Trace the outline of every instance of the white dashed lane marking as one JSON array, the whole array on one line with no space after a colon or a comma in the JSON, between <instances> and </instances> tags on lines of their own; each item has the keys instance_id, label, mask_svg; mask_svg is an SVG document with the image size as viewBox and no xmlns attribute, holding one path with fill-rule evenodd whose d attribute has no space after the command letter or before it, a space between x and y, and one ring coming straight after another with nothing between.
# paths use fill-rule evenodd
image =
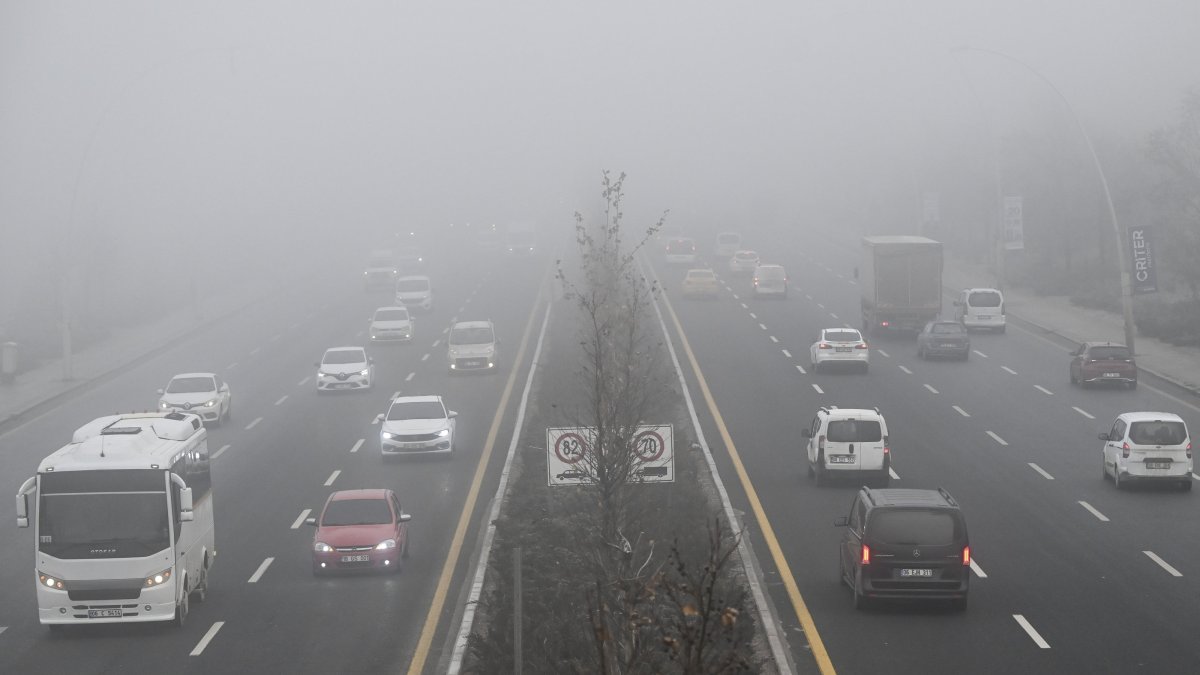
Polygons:
<instances>
[{"instance_id":1,"label":"white dashed lane marking","mask_svg":"<svg viewBox=\"0 0 1200 675\"><path fill-rule=\"evenodd\" d=\"M219 458L222 454L230 448L230 444L225 444L216 451L211 457L212 460Z\"/></svg>"},{"instance_id":2,"label":"white dashed lane marking","mask_svg":"<svg viewBox=\"0 0 1200 675\"><path fill-rule=\"evenodd\" d=\"M889 473L890 477L894 480L900 480L900 476L896 473L894 469L889 466Z\"/></svg>"},{"instance_id":3,"label":"white dashed lane marking","mask_svg":"<svg viewBox=\"0 0 1200 675\"><path fill-rule=\"evenodd\" d=\"M3 634L7 629L7 627L5 626L0 626L0 634Z\"/></svg>"},{"instance_id":4,"label":"white dashed lane marking","mask_svg":"<svg viewBox=\"0 0 1200 675\"><path fill-rule=\"evenodd\" d=\"M272 336L269 341L273 343L279 341L281 337L280 333L273 336Z\"/></svg>"},{"instance_id":5,"label":"white dashed lane marking","mask_svg":"<svg viewBox=\"0 0 1200 675\"><path fill-rule=\"evenodd\" d=\"M835 314L831 312L830 315L830 317L836 320L840 320L838 316L838 315Z\"/></svg>"},{"instance_id":6,"label":"white dashed lane marking","mask_svg":"<svg viewBox=\"0 0 1200 675\"><path fill-rule=\"evenodd\" d=\"M970 567L972 571L976 574L976 576L982 579L987 578L987 574L980 568L972 556L970 563Z\"/></svg>"},{"instance_id":7,"label":"white dashed lane marking","mask_svg":"<svg viewBox=\"0 0 1200 675\"><path fill-rule=\"evenodd\" d=\"M379 424L382 420L384 416L384 413L378 413L373 419L371 423L372 425Z\"/></svg>"},{"instance_id":8,"label":"white dashed lane marking","mask_svg":"<svg viewBox=\"0 0 1200 675\"><path fill-rule=\"evenodd\" d=\"M819 303L816 305L821 309L825 309L825 307L823 304Z\"/></svg>"},{"instance_id":9,"label":"white dashed lane marking","mask_svg":"<svg viewBox=\"0 0 1200 675\"><path fill-rule=\"evenodd\" d=\"M245 427L245 430L249 431L259 424L264 419L261 417L257 417Z\"/></svg>"},{"instance_id":10,"label":"white dashed lane marking","mask_svg":"<svg viewBox=\"0 0 1200 675\"><path fill-rule=\"evenodd\" d=\"M1166 562L1160 557L1152 551L1143 551L1144 554L1173 576L1178 577L1184 576L1175 568Z\"/></svg>"},{"instance_id":11,"label":"white dashed lane marking","mask_svg":"<svg viewBox=\"0 0 1200 675\"><path fill-rule=\"evenodd\" d=\"M912 371L908 368L906 366L900 365L899 367L901 370L907 374L912 374Z\"/></svg>"},{"instance_id":12,"label":"white dashed lane marking","mask_svg":"<svg viewBox=\"0 0 1200 675\"><path fill-rule=\"evenodd\" d=\"M405 381L407 382L412 380L415 376L415 372L411 372L406 376Z\"/></svg>"},{"instance_id":13,"label":"white dashed lane marking","mask_svg":"<svg viewBox=\"0 0 1200 675\"><path fill-rule=\"evenodd\" d=\"M419 359L423 362L427 361L430 356L430 353L426 353Z\"/></svg>"},{"instance_id":14,"label":"white dashed lane marking","mask_svg":"<svg viewBox=\"0 0 1200 675\"><path fill-rule=\"evenodd\" d=\"M1035 389L1036 389L1047 395L1055 395L1051 391L1039 385L1033 385Z\"/></svg>"},{"instance_id":15,"label":"white dashed lane marking","mask_svg":"<svg viewBox=\"0 0 1200 675\"><path fill-rule=\"evenodd\" d=\"M350 449L350 453L355 453L358 451L365 441L365 439L358 439L355 443Z\"/></svg>"},{"instance_id":16,"label":"white dashed lane marking","mask_svg":"<svg viewBox=\"0 0 1200 675\"><path fill-rule=\"evenodd\" d=\"M253 356L257 355L261 350L261 348L260 347L256 347L249 352L249 353L252 357Z\"/></svg>"},{"instance_id":17,"label":"white dashed lane marking","mask_svg":"<svg viewBox=\"0 0 1200 675\"><path fill-rule=\"evenodd\" d=\"M1091 505L1085 501L1078 501L1078 503L1091 513L1098 519L1102 522L1109 522L1109 518L1105 516Z\"/></svg>"},{"instance_id":18,"label":"white dashed lane marking","mask_svg":"<svg viewBox=\"0 0 1200 675\"><path fill-rule=\"evenodd\" d=\"M987 355L978 350L972 350L975 354L982 358L989 358Z\"/></svg>"},{"instance_id":19,"label":"white dashed lane marking","mask_svg":"<svg viewBox=\"0 0 1200 675\"><path fill-rule=\"evenodd\" d=\"M798 371L802 374L806 374L806 370L801 366L797 364L796 367Z\"/></svg>"},{"instance_id":20,"label":"white dashed lane marking","mask_svg":"<svg viewBox=\"0 0 1200 675\"><path fill-rule=\"evenodd\" d=\"M959 413L962 417L970 417L970 415L963 409L957 405L953 405L952 408Z\"/></svg>"},{"instance_id":21,"label":"white dashed lane marking","mask_svg":"<svg viewBox=\"0 0 1200 675\"><path fill-rule=\"evenodd\" d=\"M760 328L765 331L767 328L764 323L759 323Z\"/></svg>"},{"instance_id":22,"label":"white dashed lane marking","mask_svg":"<svg viewBox=\"0 0 1200 675\"><path fill-rule=\"evenodd\" d=\"M238 362L234 362L226 366L226 370L231 370L237 368L239 364Z\"/></svg>"},{"instance_id":23,"label":"white dashed lane marking","mask_svg":"<svg viewBox=\"0 0 1200 675\"><path fill-rule=\"evenodd\" d=\"M779 341L774 335L770 336L769 337L773 343L778 343Z\"/></svg>"},{"instance_id":24,"label":"white dashed lane marking","mask_svg":"<svg viewBox=\"0 0 1200 675\"><path fill-rule=\"evenodd\" d=\"M258 582L274 560L274 557L267 557L260 565L251 577L248 579L248 583L256 583Z\"/></svg>"},{"instance_id":25,"label":"white dashed lane marking","mask_svg":"<svg viewBox=\"0 0 1200 675\"><path fill-rule=\"evenodd\" d=\"M400 390L399 390L390 396L390 400L394 400L396 398L400 397L402 393Z\"/></svg>"},{"instance_id":26,"label":"white dashed lane marking","mask_svg":"<svg viewBox=\"0 0 1200 675\"><path fill-rule=\"evenodd\" d=\"M1030 465L1029 466L1048 480L1054 480L1053 476L1043 469L1036 463L1031 462L1027 464Z\"/></svg>"},{"instance_id":27,"label":"white dashed lane marking","mask_svg":"<svg viewBox=\"0 0 1200 675\"><path fill-rule=\"evenodd\" d=\"M751 318L757 320L757 316L754 312L750 312L749 315Z\"/></svg>"},{"instance_id":28,"label":"white dashed lane marking","mask_svg":"<svg viewBox=\"0 0 1200 675\"><path fill-rule=\"evenodd\" d=\"M815 391L820 394L824 394L825 393L821 387L817 384L813 382L812 386Z\"/></svg>"},{"instance_id":29,"label":"white dashed lane marking","mask_svg":"<svg viewBox=\"0 0 1200 675\"><path fill-rule=\"evenodd\" d=\"M284 394L281 398L276 401L274 405L277 406L281 405L283 403L288 399L288 395Z\"/></svg>"},{"instance_id":30,"label":"white dashed lane marking","mask_svg":"<svg viewBox=\"0 0 1200 675\"><path fill-rule=\"evenodd\" d=\"M1007 446L1008 444L1007 442L992 431L989 430L985 432L987 434L994 440L998 443L1003 446Z\"/></svg>"},{"instance_id":31,"label":"white dashed lane marking","mask_svg":"<svg viewBox=\"0 0 1200 675\"><path fill-rule=\"evenodd\" d=\"M805 297L806 299L811 300L813 299L811 295L806 294Z\"/></svg>"},{"instance_id":32,"label":"white dashed lane marking","mask_svg":"<svg viewBox=\"0 0 1200 675\"><path fill-rule=\"evenodd\" d=\"M340 470L334 470L324 484L327 487L332 485L337 479L341 472Z\"/></svg>"},{"instance_id":33,"label":"white dashed lane marking","mask_svg":"<svg viewBox=\"0 0 1200 675\"><path fill-rule=\"evenodd\" d=\"M1007 372L1012 375L1017 375L1017 372L1006 366L1001 366L1001 368Z\"/></svg>"},{"instance_id":34,"label":"white dashed lane marking","mask_svg":"<svg viewBox=\"0 0 1200 675\"><path fill-rule=\"evenodd\" d=\"M1013 617L1021 627L1038 646L1043 649L1048 649L1051 647L1022 615L1014 614Z\"/></svg>"},{"instance_id":35,"label":"white dashed lane marking","mask_svg":"<svg viewBox=\"0 0 1200 675\"><path fill-rule=\"evenodd\" d=\"M296 519L291 526L290 529L299 529L301 525L303 525L305 521L309 516L312 510L309 509L304 509Z\"/></svg>"},{"instance_id":36,"label":"white dashed lane marking","mask_svg":"<svg viewBox=\"0 0 1200 675\"><path fill-rule=\"evenodd\" d=\"M207 646L225 623L222 621L216 621L204 635L194 649L190 652L190 656L197 656L201 655Z\"/></svg>"},{"instance_id":37,"label":"white dashed lane marking","mask_svg":"<svg viewBox=\"0 0 1200 675\"><path fill-rule=\"evenodd\" d=\"M876 349L876 352L885 357L889 357L890 355L885 351L881 349Z\"/></svg>"},{"instance_id":38,"label":"white dashed lane marking","mask_svg":"<svg viewBox=\"0 0 1200 675\"><path fill-rule=\"evenodd\" d=\"M792 358L792 356L788 349L782 349L781 352L788 358Z\"/></svg>"},{"instance_id":39,"label":"white dashed lane marking","mask_svg":"<svg viewBox=\"0 0 1200 675\"><path fill-rule=\"evenodd\" d=\"M738 294L734 293L732 295L733 299L737 300L741 300ZM727 286L727 290L732 291L731 287Z\"/></svg>"},{"instance_id":40,"label":"white dashed lane marking","mask_svg":"<svg viewBox=\"0 0 1200 675\"><path fill-rule=\"evenodd\" d=\"M441 340L440 338L434 341L430 347L435 348L440 344Z\"/></svg>"},{"instance_id":41,"label":"white dashed lane marking","mask_svg":"<svg viewBox=\"0 0 1200 675\"><path fill-rule=\"evenodd\" d=\"M298 382L296 386L300 387L305 385L310 381L311 377L312 376L307 376L302 379L302 380Z\"/></svg>"},{"instance_id":42,"label":"white dashed lane marking","mask_svg":"<svg viewBox=\"0 0 1200 675\"><path fill-rule=\"evenodd\" d=\"M748 305L746 303L742 302L740 304L743 309L748 309Z\"/></svg>"},{"instance_id":43,"label":"white dashed lane marking","mask_svg":"<svg viewBox=\"0 0 1200 675\"><path fill-rule=\"evenodd\" d=\"M924 384L923 386L929 391L934 394L938 394L940 392L929 384Z\"/></svg>"},{"instance_id":44,"label":"white dashed lane marking","mask_svg":"<svg viewBox=\"0 0 1200 675\"><path fill-rule=\"evenodd\" d=\"M1078 407L1072 406L1073 410L1077 412L1088 419L1095 419L1095 417L1083 410Z\"/></svg>"}]
</instances>

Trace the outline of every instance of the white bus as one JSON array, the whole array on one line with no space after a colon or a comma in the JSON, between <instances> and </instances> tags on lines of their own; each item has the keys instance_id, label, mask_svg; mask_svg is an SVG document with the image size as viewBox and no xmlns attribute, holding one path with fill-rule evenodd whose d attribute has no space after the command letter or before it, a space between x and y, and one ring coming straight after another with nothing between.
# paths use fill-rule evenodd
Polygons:
<instances>
[{"instance_id":1,"label":"white bus","mask_svg":"<svg viewBox=\"0 0 1200 675\"><path fill-rule=\"evenodd\" d=\"M174 621L181 626L187 618L190 599L204 601L209 570L216 556L206 431L198 415L173 412L116 415L99 418L79 428L70 443L42 460L36 475L21 486L16 499L18 527L33 525L36 533L36 579L40 622L54 629L69 624Z\"/></svg>"}]
</instances>

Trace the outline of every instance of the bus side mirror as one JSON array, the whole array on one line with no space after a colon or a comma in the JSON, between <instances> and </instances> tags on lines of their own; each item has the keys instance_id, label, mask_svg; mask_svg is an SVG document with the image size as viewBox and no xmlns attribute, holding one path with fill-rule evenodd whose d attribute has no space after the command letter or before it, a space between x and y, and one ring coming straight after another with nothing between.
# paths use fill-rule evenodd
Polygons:
<instances>
[{"instance_id":1,"label":"bus side mirror","mask_svg":"<svg viewBox=\"0 0 1200 675\"><path fill-rule=\"evenodd\" d=\"M193 520L193 499L192 490L189 486L181 489L179 493L180 497L180 520L183 522L189 522Z\"/></svg>"},{"instance_id":2,"label":"bus side mirror","mask_svg":"<svg viewBox=\"0 0 1200 675\"><path fill-rule=\"evenodd\" d=\"M19 528L25 528L29 527L27 494L18 494L16 497L16 507L17 523Z\"/></svg>"}]
</instances>

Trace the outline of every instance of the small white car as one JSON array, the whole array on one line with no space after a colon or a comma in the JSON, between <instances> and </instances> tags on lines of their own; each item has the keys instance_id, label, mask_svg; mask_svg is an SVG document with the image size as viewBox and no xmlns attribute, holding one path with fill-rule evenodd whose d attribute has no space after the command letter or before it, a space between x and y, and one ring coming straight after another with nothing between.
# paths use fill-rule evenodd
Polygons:
<instances>
[{"instance_id":1,"label":"small white car","mask_svg":"<svg viewBox=\"0 0 1200 675\"><path fill-rule=\"evenodd\" d=\"M388 306L377 308L369 320L369 336L372 341L399 341L408 342L413 339L415 328L415 322L405 306Z\"/></svg>"},{"instance_id":2,"label":"small white car","mask_svg":"<svg viewBox=\"0 0 1200 675\"><path fill-rule=\"evenodd\" d=\"M717 298L719 290L719 282L714 272L710 269L699 268L688 270L681 286L683 297L696 297Z\"/></svg>"},{"instance_id":3,"label":"small white car","mask_svg":"<svg viewBox=\"0 0 1200 675\"><path fill-rule=\"evenodd\" d=\"M165 388L156 390L160 397L159 411L182 411L198 415L205 424L211 423L216 427L231 417L231 394L229 386L221 377L213 373L185 373L174 376Z\"/></svg>"},{"instance_id":4,"label":"small white car","mask_svg":"<svg viewBox=\"0 0 1200 675\"><path fill-rule=\"evenodd\" d=\"M665 254L664 259L667 264L676 265L680 265L685 264L690 265L695 264L697 258L695 241L690 238L681 237L669 240L665 248Z\"/></svg>"},{"instance_id":5,"label":"small white car","mask_svg":"<svg viewBox=\"0 0 1200 675\"><path fill-rule=\"evenodd\" d=\"M753 278L754 297L775 296L786 300L788 293L788 278L785 268L780 265L772 264L760 264L754 269Z\"/></svg>"},{"instance_id":6,"label":"small white car","mask_svg":"<svg viewBox=\"0 0 1200 675\"><path fill-rule=\"evenodd\" d=\"M1111 478L1118 490L1133 482L1159 482L1176 483L1185 491L1192 489L1193 453L1189 433L1184 421L1177 414L1157 412L1128 412L1118 416L1109 431L1098 435L1103 442L1103 479Z\"/></svg>"},{"instance_id":7,"label":"small white car","mask_svg":"<svg viewBox=\"0 0 1200 675\"><path fill-rule=\"evenodd\" d=\"M749 250L738 250L730 258L728 263L729 271L736 274L745 273L751 273L760 263L760 257L755 251Z\"/></svg>"},{"instance_id":8,"label":"small white car","mask_svg":"<svg viewBox=\"0 0 1200 675\"><path fill-rule=\"evenodd\" d=\"M961 290L958 298L954 301L955 313L955 319L968 329L981 329L1004 333L1006 328L1006 318L1003 293L999 290L991 288L970 288Z\"/></svg>"},{"instance_id":9,"label":"small white car","mask_svg":"<svg viewBox=\"0 0 1200 675\"><path fill-rule=\"evenodd\" d=\"M456 412L447 409L440 395L398 397L393 400L381 424L380 441L381 454L385 457L411 454L450 453L455 449Z\"/></svg>"},{"instance_id":10,"label":"small white car","mask_svg":"<svg viewBox=\"0 0 1200 675\"><path fill-rule=\"evenodd\" d=\"M405 306L411 309L427 312L433 312L433 298L431 281L428 276L420 275L403 276L396 280L395 289L395 300L396 304Z\"/></svg>"},{"instance_id":11,"label":"small white car","mask_svg":"<svg viewBox=\"0 0 1200 675\"><path fill-rule=\"evenodd\" d=\"M810 425L801 432L807 443L808 475L820 485L826 484L830 478L837 476L850 476L861 485L860 476L866 475L874 479L872 487L886 488L889 484L891 459L886 420L878 409L846 409L831 406L820 408Z\"/></svg>"},{"instance_id":12,"label":"small white car","mask_svg":"<svg viewBox=\"0 0 1200 675\"><path fill-rule=\"evenodd\" d=\"M374 362L362 346L344 346L327 349L320 361L314 364L317 368L316 384L318 393L341 390L370 390L374 384Z\"/></svg>"},{"instance_id":13,"label":"small white car","mask_svg":"<svg viewBox=\"0 0 1200 675\"><path fill-rule=\"evenodd\" d=\"M847 364L865 373L869 370L870 349L859 330L851 328L828 328L822 330L817 340L810 347L810 363L813 371L818 372L833 364Z\"/></svg>"},{"instance_id":14,"label":"small white car","mask_svg":"<svg viewBox=\"0 0 1200 675\"><path fill-rule=\"evenodd\" d=\"M499 341L495 334L494 327L490 320L458 321L451 328L447 341L447 365L450 372L480 371L495 372L498 364L497 355L497 345Z\"/></svg>"}]
</instances>

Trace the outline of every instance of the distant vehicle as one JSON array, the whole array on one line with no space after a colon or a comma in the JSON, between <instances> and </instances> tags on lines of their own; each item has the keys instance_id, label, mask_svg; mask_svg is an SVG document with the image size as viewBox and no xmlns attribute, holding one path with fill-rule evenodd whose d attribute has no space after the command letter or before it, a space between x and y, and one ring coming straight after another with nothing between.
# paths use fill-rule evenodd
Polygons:
<instances>
[{"instance_id":1,"label":"distant vehicle","mask_svg":"<svg viewBox=\"0 0 1200 675\"><path fill-rule=\"evenodd\" d=\"M390 249L376 249L371 251L364 274L364 286L366 291L385 290L392 288L399 273L399 262L394 251Z\"/></svg>"},{"instance_id":2,"label":"distant vehicle","mask_svg":"<svg viewBox=\"0 0 1200 675\"><path fill-rule=\"evenodd\" d=\"M1118 415L1110 431L1099 434L1099 439L1105 442L1102 450L1104 479L1112 479L1119 490L1132 482L1153 482L1176 483L1185 491L1193 489L1193 452L1189 433L1185 422L1177 414L1156 412L1130 412Z\"/></svg>"},{"instance_id":3,"label":"distant vehicle","mask_svg":"<svg viewBox=\"0 0 1200 675\"><path fill-rule=\"evenodd\" d=\"M971 347L970 338L966 328L960 323L956 321L931 321L924 326L917 339L917 354L919 358L926 359L933 357L943 356L956 358L964 361L969 359Z\"/></svg>"},{"instance_id":4,"label":"distant vehicle","mask_svg":"<svg viewBox=\"0 0 1200 675\"><path fill-rule=\"evenodd\" d=\"M158 409L165 412L182 411L198 415L205 424L211 423L216 427L231 417L232 398L229 386L221 377L213 373L185 373L174 376L165 388L157 391L160 396Z\"/></svg>"},{"instance_id":5,"label":"distant vehicle","mask_svg":"<svg viewBox=\"0 0 1200 675\"><path fill-rule=\"evenodd\" d=\"M319 516L307 518L305 522L317 528L314 534L312 548L312 573L318 576L336 571L367 570L399 572L402 558L409 558L408 524L413 516L402 511L398 498L392 490L384 489L338 490L329 496Z\"/></svg>"},{"instance_id":6,"label":"distant vehicle","mask_svg":"<svg viewBox=\"0 0 1200 675\"><path fill-rule=\"evenodd\" d=\"M70 443L42 460L35 476L25 481L16 494L17 527L35 527L38 621L55 629L67 624L129 623L172 620L181 627L186 621L191 600L206 600L209 572L216 556L207 434L197 414L169 412L116 415L98 418L76 430Z\"/></svg>"},{"instance_id":7,"label":"distant vehicle","mask_svg":"<svg viewBox=\"0 0 1200 675\"><path fill-rule=\"evenodd\" d=\"M1133 389L1137 387L1138 371L1134 357L1125 345L1108 342L1084 342L1075 350L1071 352L1072 359L1069 365L1070 384L1085 386L1093 384L1118 384Z\"/></svg>"},{"instance_id":8,"label":"distant vehicle","mask_svg":"<svg viewBox=\"0 0 1200 675\"><path fill-rule=\"evenodd\" d=\"M318 393L339 390L362 390L371 389L374 384L374 362L362 346L347 346L327 349L320 361L314 364L318 368L316 382Z\"/></svg>"},{"instance_id":9,"label":"distant vehicle","mask_svg":"<svg viewBox=\"0 0 1200 675\"><path fill-rule=\"evenodd\" d=\"M381 453L383 457L414 454L437 453L449 454L456 448L455 433L457 412L447 410L440 395L398 397L393 400L381 424L380 441Z\"/></svg>"},{"instance_id":10,"label":"distant vehicle","mask_svg":"<svg viewBox=\"0 0 1200 675\"><path fill-rule=\"evenodd\" d=\"M968 329L984 329L1004 333L1006 329L1006 317L1002 292L996 289L988 288L971 288L962 290L954 303L955 309L955 318Z\"/></svg>"},{"instance_id":11,"label":"distant vehicle","mask_svg":"<svg viewBox=\"0 0 1200 675\"><path fill-rule=\"evenodd\" d=\"M458 321L452 326L447 339L447 365L450 372L481 371L495 372L498 366L497 351L498 340L492 322L488 320Z\"/></svg>"},{"instance_id":12,"label":"distant vehicle","mask_svg":"<svg viewBox=\"0 0 1200 675\"><path fill-rule=\"evenodd\" d=\"M431 280L428 276L418 275L411 275L398 278L395 283L395 302L414 310L433 312L433 297Z\"/></svg>"},{"instance_id":13,"label":"distant vehicle","mask_svg":"<svg viewBox=\"0 0 1200 675\"><path fill-rule=\"evenodd\" d=\"M828 328L821 331L816 342L810 346L810 364L813 371L818 372L833 364L847 364L865 373L869 371L870 352L868 344L858 330L850 328Z\"/></svg>"},{"instance_id":14,"label":"distant vehicle","mask_svg":"<svg viewBox=\"0 0 1200 675\"><path fill-rule=\"evenodd\" d=\"M696 248L694 240L684 237L669 240L665 248L665 263L675 265L691 265L696 263Z\"/></svg>"},{"instance_id":15,"label":"distant vehicle","mask_svg":"<svg viewBox=\"0 0 1200 675\"><path fill-rule=\"evenodd\" d=\"M861 304L863 332L868 335L877 330L900 329L917 331L929 321L936 320L941 312L942 294L942 243L919 236L869 236L862 239L862 256L860 266L856 271L862 295Z\"/></svg>"},{"instance_id":16,"label":"distant vehicle","mask_svg":"<svg viewBox=\"0 0 1200 675\"><path fill-rule=\"evenodd\" d=\"M714 258L719 259L729 259L735 252L741 248L742 240L740 234L733 232L722 232L717 235L713 251Z\"/></svg>"},{"instance_id":17,"label":"distant vehicle","mask_svg":"<svg viewBox=\"0 0 1200 675\"><path fill-rule=\"evenodd\" d=\"M730 257L728 265L730 272L735 274L750 273L760 264L760 259L757 253L751 250L738 250Z\"/></svg>"},{"instance_id":18,"label":"distant vehicle","mask_svg":"<svg viewBox=\"0 0 1200 675\"><path fill-rule=\"evenodd\" d=\"M969 591L971 552L965 519L958 504L947 490L861 488L853 501L849 515L836 519L835 525L845 528L839 551L840 582L852 589L855 609L864 609L874 600L891 599L949 601L956 610L966 610Z\"/></svg>"},{"instance_id":19,"label":"distant vehicle","mask_svg":"<svg viewBox=\"0 0 1200 675\"><path fill-rule=\"evenodd\" d=\"M684 297L699 297L716 298L719 290L717 277L711 269L692 269L687 272L682 284L682 293Z\"/></svg>"},{"instance_id":20,"label":"distant vehicle","mask_svg":"<svg viewBox=\"0 0 1200 675\"><path fill-rule=\"evenodd\" d=\"M396 251L397 268L399 274L412 274L419 271L425 267L427 263L427 257L424 251L420 247L409 245L400 247Z\"/></svg>"},{"instance_id":21,"label":"distant vehicle","mask_svg":"<svg viewBox=\"0 0 1200 675\"><path fill-rule=\"evenodd\" d=\"M775 296L786 300L788 293L788 277L784 267L774 264L760 264L754 270L753 275L754 297Z\"/></svg>"},{"instance_id":22,"label":"distant vehicle","mask_svg":"<svg viewBox=\"0 0 1200 675\"><path fill-rule=\"evenodd\" d=\"M397 306L378 307L369 319L369 336L372 341L399 341L408 342L412 340L415 330L415 322L406 307Z\"/></svg>"},{"instance_id":23,"label":"distant vehicle","mask_svg":"<svg viewBox=\"0 0 1200 675\"><path fill-rule=\"evenodd\" d=\"M508 254L516 256L525 256L534 255L536 248L536 232L532 227L526 226L514 226L509 229L506 234L506 249Z\"/></svg>"},{"instance_id":24,"label":"distant vehicle","mask_svg":"<svg viewBox=\"0 0 1200 675\"><path fill-rule=\"evenodd\" d=\"M887 423L878 409L852 409L830 406L820 408L809 426L802 431L802 435L807 441L808 475L816 480L818 486L825 485L832 477L849 476L859 482L861 476L867 476L876 487L887 487L890 480L890 465L891 461Z\"/></svg>"}]
</instances>

